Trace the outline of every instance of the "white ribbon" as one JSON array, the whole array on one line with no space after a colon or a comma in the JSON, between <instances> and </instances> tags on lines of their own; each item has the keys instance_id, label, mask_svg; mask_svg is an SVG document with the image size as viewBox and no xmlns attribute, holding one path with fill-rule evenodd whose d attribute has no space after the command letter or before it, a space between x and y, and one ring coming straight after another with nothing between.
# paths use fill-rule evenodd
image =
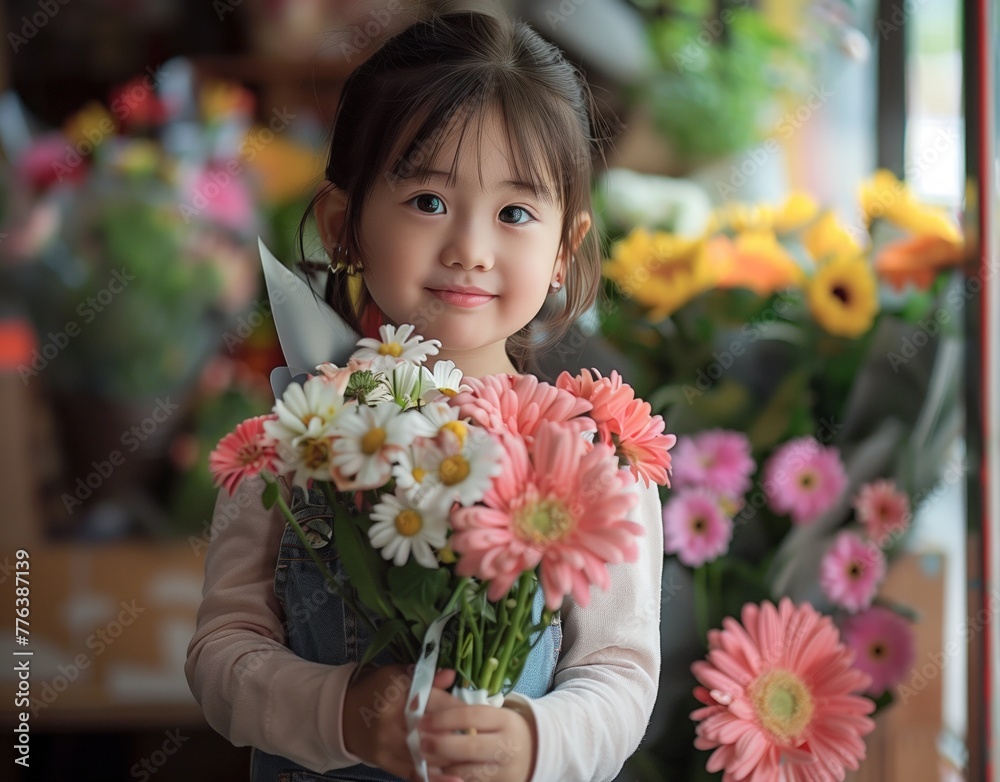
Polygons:
<instances>
[{"instance_id":1,"label":"white ribbon","mask_svg":"<svg viewBox=\"0 0 1000 782\"><path fill-rule=\"evenodd\" d=\"M428 782L427 764L420 749L420 736L417 724L424 713L436 673L441 637L448 622L459 611L455 609L438 617L427 629L419 658L416 664L405 708L405 715L408 733L407 742L414 764L421 780Z\"/></svg>"}]
</instances>

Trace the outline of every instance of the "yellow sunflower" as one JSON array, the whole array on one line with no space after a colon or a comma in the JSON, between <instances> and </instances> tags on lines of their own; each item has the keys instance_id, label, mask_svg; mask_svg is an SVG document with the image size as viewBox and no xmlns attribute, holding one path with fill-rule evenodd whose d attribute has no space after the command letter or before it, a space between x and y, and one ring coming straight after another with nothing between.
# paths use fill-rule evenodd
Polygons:
<instances>
[{"instance_id":1,"label":"yellow sunflower","mask_svg":"<svg viewBox=\"0 0 1000 782\"><path fill-rule=\"evenodd\" d=\"M858 257L861 253L861 249L857 241L839 221L833 212L828 211L808 229L803 234L802 239L807 250L817 263L822 263L836 257Z\"/></svg>"},{"instance_id":2,"label":"yellow sunflower","mask_svg":"<svg viewBox=\"0 0 1000 782\"><path fill-rule=\"evenodd\" d=\"M112 115L99 103L92 101L86 105L67 120L64 126L64 134L74 147L81 148L88 152L108 138L115 134L117 130L117 123Z\"/></svg>"},{"instance_id":3,"label":"yellow sunflower","mask_svg":"<svg viewBox=\"0 0 1000 782\"><path fill-rule=\"evenodd\" d=\"M818 323L829 333L840 336L856 337L866 332L871 326L878 311L877 283L873 272L864 257L843 255L819 265L814 275L806 284L806 296L811 310Z\"/></svg>"},{"instance_id":4,"label":"yellow sunflower","mask_svg":"<svg viewBox=\"0 0 1000 782\"><path fill-rule=\"evenodd\" d=\"M604 264L604 274L618 285L624 295L632 298L649 309L650 318L657 320L665 318L712 285L713 280L706 256L704 239L690 239L663 232L651 233L642 228L636 228L624 239L615 244L611 259Z\"/></svg>"},{"instance_id":5,"label":"yellow sunflower","mask_svg":"<svg viewBox=\"0 0 1000 782\"><path fill-rule=\"evenodd\" d=\"M791 233L803 228L814 220L819 213L819 207L815 200L805 193L795 192L790 195L775 214L773 227L776 233L780 234Z\"/></svg>"},{"instance_id":6,"label":"yellow sunflower","mask_svg":"<svg viewBox=\"0 0 1000 782\"><path fill-rule=\"evenodd\" d=\"M962 236L960 230L946 210L919 203L914 197L911 190L890 171L882 169L876 172L872 178L862 184L859 195L861 210L868 225L875 219L883 219L914 234L936 236L954 243L961 242Z\"/></svg>"}]
</instances>

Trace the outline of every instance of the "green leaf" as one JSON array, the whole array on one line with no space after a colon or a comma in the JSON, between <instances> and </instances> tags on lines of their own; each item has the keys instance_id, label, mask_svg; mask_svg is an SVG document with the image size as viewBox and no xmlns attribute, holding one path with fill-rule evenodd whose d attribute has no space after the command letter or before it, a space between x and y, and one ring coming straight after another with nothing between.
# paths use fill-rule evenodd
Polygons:
<instances>
[{"instance_id":1,"label":"green leaf","mask_svg":"<svg viewBox=\"0 0 1000 782\"><path fill-rule=\"evenodd\" d=\"M401 620L393 619L385 622L380 626L360 662L359 668L362 668L373 660L376 656L393 642L398 636L409 632L406 623ZM399 662L414 662L405 660Z\"/></svg>"},{"instance_id":2,"label":"green leaf","mask_svg":"<svg viewBox=\"0 0 1000 782\"><path fill-rule=\"evenodd\" d=\"M388 593L393 604L407 620L427 625L434 621L441 613L438 603L448 584L449 573L445 568L429 569L422 566L412 558L402 567L389 568L387 575Z\"/></svg>"},{"instance_id":3,"label":"green leaf","mask_svg":"<svg viewBox=\"0 0 1000 782\"><path fill-rule=\"evenodd\" d=\"M273 481L268 481L265 489L262 494L262 500L263 504L266 509L271 509L277 501L279 494L277 482Z\"/></svg>"},{"instance_id":4,"label":"green leaf","mask_svg":"<svg viewBox=\"0 0 1000 782\"><path fill-rule=\"evenodd\" d=\"M352 587L357 591L359 598L363 604L386 619L396 619L395 613L389 604L385 582L386 564L379 555L371 546L354 519L338 513L334 525L334 536L343 566Z\"/></svg>"},{"instance_id":5,"label":"green leaf","mask_svg":"<svg viewBox=\"0 0 1000 782\"><path fill-rule=\"evenodd\" d=\"M807 399L808 369L802 368L790 373L781 383L761 413L753 422L747 433L755 450L772 448L788 433L793 411Z\"/></svg>"}]
</instances>

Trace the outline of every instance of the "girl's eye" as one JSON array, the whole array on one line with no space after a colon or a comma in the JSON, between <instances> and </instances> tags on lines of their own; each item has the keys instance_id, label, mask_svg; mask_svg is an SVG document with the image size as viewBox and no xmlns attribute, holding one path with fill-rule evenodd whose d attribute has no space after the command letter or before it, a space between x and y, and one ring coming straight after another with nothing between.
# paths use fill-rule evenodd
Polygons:
<instances>
[{"instance_id":1,"label":"girl's eye","mask_svg":"<svg viewBox=\"0 0 1000 782\"><path fill-rule=\"evenodd\" d=\"M513 224L520 224L529 221L533 219L532 215L525 209L523 207L515 206L507 206L502 209L500 213L501 217L501 221ZM513 220L508 221L503 219L503 214L513 215Z\"/></svg>"},{"instance_id":2,"label":"girl's eye","mask_svg":"<svg viewBox=\"0 0 1000 782\"><path fill-rule=\"evenodd\" d=\"M443 202L439 197L431 194L421 194L411 199L411 203L415 203L418 209L424 213L435 214L443 213ZM440 207L441 212L437 211Z\"/></svg>"}]
</instances>

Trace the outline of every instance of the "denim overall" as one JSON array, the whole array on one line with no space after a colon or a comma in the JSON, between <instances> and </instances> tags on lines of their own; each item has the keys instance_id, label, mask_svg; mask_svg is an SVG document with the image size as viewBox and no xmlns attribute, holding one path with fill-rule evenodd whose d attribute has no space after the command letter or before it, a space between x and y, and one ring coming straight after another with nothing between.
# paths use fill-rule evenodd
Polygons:
<instances>
[{"instance_id":1,"label":"denim overall","mask_svg":"<svg viewBox=\"0 0 1000 782\"><path fill-rule=\"evenodd\" d=\"M330 590L319 569L302 546L294 530L286 523L276 564L274 589L286 615L286 642L291 650L304 659L331 665L339 665L360 661L370 640L370 632L365 624L354 616ZM252 755L251 782L310 782L323 780L396 782L399 778L380 769L361 764L320 774L309 770L287 759L254 749ZM557 615L532 650L514 691L530 697L540 697L550 690L561 643L561 626ZM316 492L294 488L290 508L298 522L316 543L316 551L339 581L343 571L334 543L325 541L309 529L311 523L332 518L324 496ZM544 601L542 590L538 588L533 607L533 622L540 622ZM377 664L393 663L385 651L374 658Z\"/></svg>"}]
</instances>

